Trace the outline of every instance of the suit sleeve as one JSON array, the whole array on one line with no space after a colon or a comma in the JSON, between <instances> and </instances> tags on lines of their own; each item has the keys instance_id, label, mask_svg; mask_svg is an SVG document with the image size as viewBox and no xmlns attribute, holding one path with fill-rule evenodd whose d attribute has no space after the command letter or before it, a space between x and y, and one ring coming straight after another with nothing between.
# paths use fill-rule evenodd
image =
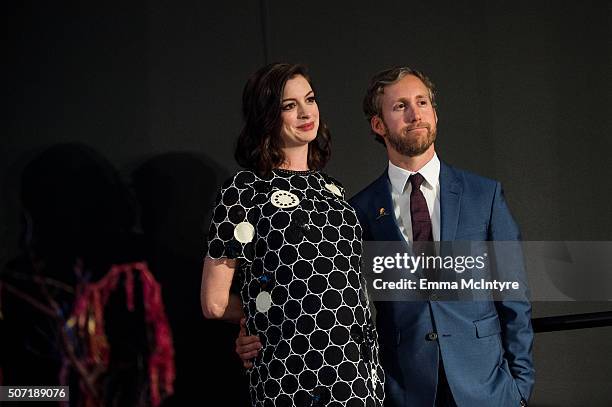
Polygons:
<instances>
[{"instance_id":1,"label":"suit sleeve","mask_svg":"<svg viewBox=\"0 0 612 407\"><path fill-rule=\"evenodd\" d=\"M528 400L534 384L534 372L532 352L534 335L531 323L531 303L527 300L502 300L495 303L502 327L502 343L504 350L504 355L523 399ZM499 268L504 268L512 278L519 282L524 291L525 298L528 298L527 279L525 273L521 246L519 242L521 237L519 229L511 214L504 198L503 191L500 183L497 183L493 200L489 238L493 241L496 249L496 260L499 264Z\"/></svg>"}]
</instances>

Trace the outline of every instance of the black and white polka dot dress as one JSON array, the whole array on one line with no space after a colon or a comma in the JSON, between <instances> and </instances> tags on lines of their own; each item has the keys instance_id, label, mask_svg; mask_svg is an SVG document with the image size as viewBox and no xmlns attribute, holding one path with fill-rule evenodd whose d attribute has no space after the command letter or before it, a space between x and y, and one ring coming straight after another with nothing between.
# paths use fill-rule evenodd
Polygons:
<instances>
[{"instance_id":1,"label":"black and white polka dot dress","mask_svg":"<svg viewBox=\"0 0 612 407\"><path fill-rule=\"evenodd\" d=\"M322 172L275 170L269 177L263 178L250 171L241 171L225 183L219 194L210 229L208 255L213 258L239 258L236 271L249 334L260 336L263 348L249 371L252 406L349 406L382 406L384 374L379 364L377 338L359 271L361 250L361 229L353 209L345 200L342 185Z\"/></svg>"}]
</instances>

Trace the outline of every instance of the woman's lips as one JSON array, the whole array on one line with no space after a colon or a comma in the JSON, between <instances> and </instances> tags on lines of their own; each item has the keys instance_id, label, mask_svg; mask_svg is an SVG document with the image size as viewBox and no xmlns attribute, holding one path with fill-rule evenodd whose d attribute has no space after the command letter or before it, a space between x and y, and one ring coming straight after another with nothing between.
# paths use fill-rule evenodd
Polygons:
<instances>
[{"instance_id":1,"label":"woman's lips","mask_svg":"<svg viewBox=\"0 0 612 407\"><path fill-rule=\"evenodd\" d=\"M314 129L314 122L310 122L300 126L298 126L298 130L299 129L303 131L308 131Z\"/></svg>"}]
</instances>

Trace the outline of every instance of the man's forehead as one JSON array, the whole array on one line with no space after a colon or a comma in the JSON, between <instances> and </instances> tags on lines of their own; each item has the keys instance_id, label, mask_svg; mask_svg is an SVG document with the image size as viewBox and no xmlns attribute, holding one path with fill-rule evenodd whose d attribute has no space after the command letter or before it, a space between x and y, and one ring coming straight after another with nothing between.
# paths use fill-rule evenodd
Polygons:
<instances>
[{"instance_id":1,"label":"man's forehead","mask_svg":"<svg viewBox=\"0 0 612 407\"><path fill-rule=\"evenodd\" d=\"M393 98L408 97L429 97L429 91L426 85L417 77L413 75L407 75L395 83L384 88L383 94Z\"/></svg>"}]
</instances>

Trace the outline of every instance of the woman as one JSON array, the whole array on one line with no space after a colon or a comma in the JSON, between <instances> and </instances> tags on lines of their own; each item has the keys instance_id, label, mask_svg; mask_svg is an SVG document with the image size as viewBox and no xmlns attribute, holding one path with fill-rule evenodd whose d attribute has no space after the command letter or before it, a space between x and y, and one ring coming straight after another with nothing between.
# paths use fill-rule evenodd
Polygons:
<instances>
[{"instance_id":1,"label":"woman","mask_svg":"<svg viewBox=\"0 0 612 407\"><path fill-rule=\"evenodd\" d=\"M263 67L248 80L243 93L243 113L245 124L238 140L235 156L239 164L245 168L225 183L219 194L210 229L208 253L204 264L201 297L205 317L239 321L245 311L247 334L260 336L262 348L249 370L252 406L381 406L383 399L383 372L378 362L377 339L359 273L361 246L361 230L354 211L345 200L343 187L334 179L321 172L330 155L330 136L324 124L320 122L318 107L308 74L303 66L277 63ZM229 292L235 272L241 297Z\"/></svg>"}]
</instances>

